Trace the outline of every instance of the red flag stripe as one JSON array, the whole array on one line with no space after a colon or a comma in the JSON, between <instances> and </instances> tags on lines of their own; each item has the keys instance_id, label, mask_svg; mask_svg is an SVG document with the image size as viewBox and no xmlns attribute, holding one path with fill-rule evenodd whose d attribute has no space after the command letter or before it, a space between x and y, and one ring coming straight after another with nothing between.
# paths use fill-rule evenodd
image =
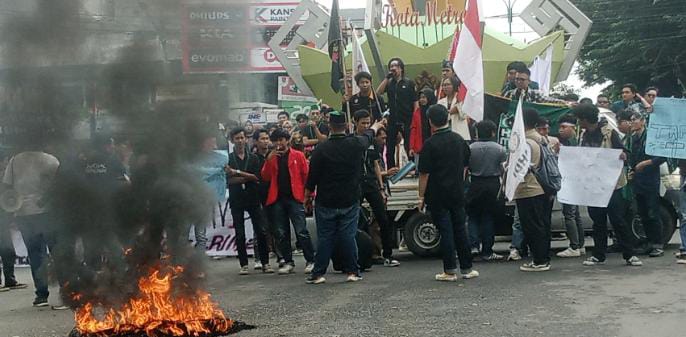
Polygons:
<instances>
[{"instance_id":1,"label":"red flag stripe","mask_svg":"<svg viewBox=\"0 0 686 337\"><path fill-rule=\"evenodd\" d=\"M469 30L477 44L481 49L482 45L481 27L479 17L477 0L469 0L469 4L466 12L465 21L465 28Z\"/></svg>"}]
</instances>

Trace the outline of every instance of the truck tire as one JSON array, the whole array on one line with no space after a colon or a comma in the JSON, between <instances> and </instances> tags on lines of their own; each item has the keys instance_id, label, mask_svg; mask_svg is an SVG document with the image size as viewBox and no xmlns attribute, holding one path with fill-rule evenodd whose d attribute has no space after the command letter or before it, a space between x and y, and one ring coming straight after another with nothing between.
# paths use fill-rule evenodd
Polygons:
<instances>
[{"instance_id":1,"label":"truck tire","mask_svg":"<svg viewBox=\"0 0 686 337\"><path fill-rule=\"evenodd\" d=\"M403 233L405 242L409 250L413 252L416 255L422 257L429 257L438 256L440 253L440 234L437 227L433 223L431 217L426 214L419 212L417 212L409 217L405 224Z\"/></svg>"},{"instance_id":2,"label":"truck tire","mask_svg":"<svg viewBox=\"0 0 686 337\"><path fill-rule=\"evenodd\" d=\"M663 245L667 245L673 236L676 229L676 218L670 208L664 204L660 203L659 215L662 223L662 241ZM639 245L640 249L646 250L650 247L647 243L647 237L639 216L636 214L632 222L632 232Z\"/></svg>"}]
</instances>

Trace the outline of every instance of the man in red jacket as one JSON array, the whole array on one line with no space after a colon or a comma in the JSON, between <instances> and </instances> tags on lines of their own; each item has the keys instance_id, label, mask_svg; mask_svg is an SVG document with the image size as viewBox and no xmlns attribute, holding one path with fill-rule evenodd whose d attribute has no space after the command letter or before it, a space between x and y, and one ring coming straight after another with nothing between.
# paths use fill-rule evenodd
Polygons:
<instances>
[{"instance_id":1,"label":"man in red jacket","mask_svg":"<svg viewBox=\"0 0 686 337\"><path fill-rule=\"evenodd\" d=\"M306 227L304 204L304 188L308 173L308 162L302 152L290 148L290 135L285 129L276 129L270 137L275 146L275 150L270 153L261 171L263 181L270 184L266 204L271 212L277 228L277 244L285 262L279 270L279 274L288 274L293 272L295 264L292 255L292 248L287 234L290 230L289 219L293 224L294 230L303 250L304 257L306 261L305 273L310 273L314 265L314 250L309 233Z\"/></svg>"}]
</instances>

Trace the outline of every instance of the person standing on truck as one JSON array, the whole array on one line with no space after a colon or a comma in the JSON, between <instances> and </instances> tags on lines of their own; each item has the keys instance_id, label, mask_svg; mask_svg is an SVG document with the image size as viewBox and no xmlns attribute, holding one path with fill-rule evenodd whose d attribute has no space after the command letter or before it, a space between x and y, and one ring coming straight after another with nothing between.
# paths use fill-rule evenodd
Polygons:
<instances>
[{"instance_id":1,"label":"person standing on truck","mask_svg":"<svg viewBox=\"0 0 686 337\"><path fill-rule=\"evenodd\" d=\"M459 260L460 271L462 278L469 279L478 277L479 273L472 269L472 258L470 251L467 230L465 224L464 195L464 168L469 164L470 150L466 141L458 134L451 130L448 120L449 116L448 109L441 105L433 105L428 109L429 120L433 134L424 144L422 152L422 159L419 164L419 210L424 212L424 205L428 207L434 224L438 227L440 234L440 244L443 263L443 272L435 276L436 281L457 281L456 249Z\"/></svg>"},{"instance_id":2,"label":"person standing on truck","mask_svg":"<svg viewBox=\"0 0 686 337\"><path fill-rule=\"evenodd\" d=\"M405 141L404 146L406 153L409 153L410 126L411 126L412 115L416 107L417 96L415 90L415 83L405 76L405 67L404 63L401 59L396 57L391 59L388 64L389 72L385 79L382 81L377 89L377 95L388 94L388 108L390 113L388 123L388 137L387 142L388 146L386 155L388 167L393 167L397 164L395 159L396 145L399 145L398 132L402 133L402 137Z\"/></svg>"},{"instance_id":3,"label":"person standing on truck","mask_svg":"<svg viewBox=\"0 0 686 337\"><path fill-rule=\"evenodd\" d=\"M470 153L469 166L471 181L467 195L467 209L470 241L472 250L478 250L481 244L480 254L483 261L493 261L502 260L504 256L494 253L493 248L495 242L494 221L497 205L497 197L501 186L500 179L503 169L502 165L507 159L507 153L504 147L496 142L497 127L492 121L484 120L476 124L477 136L477 141L470 145Z\"/></svg>"}]
</instances>

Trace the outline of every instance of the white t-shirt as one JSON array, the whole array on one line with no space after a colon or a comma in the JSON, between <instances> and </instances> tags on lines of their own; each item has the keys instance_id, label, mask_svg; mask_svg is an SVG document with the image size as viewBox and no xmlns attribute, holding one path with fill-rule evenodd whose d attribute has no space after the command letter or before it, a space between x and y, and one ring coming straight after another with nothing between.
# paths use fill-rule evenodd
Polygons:
<instances>
[{"instance_id":1,"label":"white t-shirt","mask_svg":"<svg viewBox=\"0 0 686 337\"><path fill-rule=\"evenodd\" d=\"M437 104L443 105L450 111L453 106L456 106L458 110L458 114L451 114L449 115L451 127L452 131L459 134L463 139L467 141L471 140L468 123L468 118L466 114L462 111L462 106L457 100L457 95L454 95L452 102L448 103L448 98L446 97L438 100Z\"/></svg>"},{"instance_id":2,"label":"white t-shirt","mask_svg":"<svg viewBox=\"0 0 686 337\"><path fill-rule=\"evenodd\" d=\"M19 195L22 201L21 208L14 214L20 216L41 214L46 212L45 205L41 202L52 182L59 165L58 159L52 155L42 152L22 152L12 158L6 167L3 179L3 183L12 186Z\"/></svg>"}]
</instances>

